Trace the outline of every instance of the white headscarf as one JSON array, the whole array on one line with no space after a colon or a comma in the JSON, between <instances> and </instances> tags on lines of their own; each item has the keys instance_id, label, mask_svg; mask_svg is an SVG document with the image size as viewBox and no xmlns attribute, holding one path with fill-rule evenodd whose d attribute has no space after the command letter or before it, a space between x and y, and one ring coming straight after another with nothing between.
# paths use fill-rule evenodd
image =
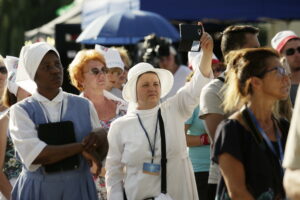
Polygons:
<instances>
[{"instance_id":1,"label":"white headscarf","mask_svg":"<svg viewBox=\"0 0 300 200\"><path fill-rule=\"evenodd\" d=\"M16 96L17 96L18 86L16 83L16 76L18 67L18 63L19 59L16 57L10 56L6 56L6 58L4 60L5 65L8 71L7 82L7 86L8 90Z\"/></svg>"},{"instance_id":2,"label":"white headscarf","mask_svg":"<svg viewBox=\"0 0 300 200\"><path fill-rule=\"evenodd\" d=\"M113 48L109 48L99 45L95 45L95 50L99 51L103 56L104 56L107 68L120 68L123 72L124 70L124 64L121 58L120 54L118 50Z\"/></svg>"},{"instance_id":3,"label":"white headscarf","mask_svg":"<svg viewBox=\"0 0 300 200\"><path fill-rule=\"evenodd\" d=\"M152 72L156 73L160 81L161 87L161 98L168 94L171 89L173 85L174 80L173 76L171 72L167 70L158 68L154 68L151 64L143 62L137 64L130 69L128 73L128 80L123 89L122 93L124 100L125 100L130 103L129 104L127 112L134 110L137 104L136 86L139 76L143 74L148 72Z\"/></svg>"},{"instance_id":4,"label":"white headscarf","mask_svg":"<svg viewBox=\"0 0 300 200\"><path fill-rule=\"evenodd\" d=\"M17 74L16 79L16 83L21 87L27 91L31 93L32 93L36 90L37 86L35 82L34 83L34 78L37 70L44 56L50 51L54 51L57 55L59 58L59 54L56 49L52 46L45 42L40 42L28 45L22 47L20 54L19 61L20 69Z\"/></svg>"}]
</instances>

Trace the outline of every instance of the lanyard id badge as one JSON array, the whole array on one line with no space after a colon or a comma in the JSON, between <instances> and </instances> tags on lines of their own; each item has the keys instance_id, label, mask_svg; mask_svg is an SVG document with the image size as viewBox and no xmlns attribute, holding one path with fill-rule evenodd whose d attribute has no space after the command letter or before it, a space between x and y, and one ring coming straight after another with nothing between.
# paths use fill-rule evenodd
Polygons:
<instances>
[{"instance_id":1,"label":"lanyard id badge","mask_svg":"<svg viewBox=\"0 0 300 200\"><path fill-rule=\"evenodd\" d=\"M161 168L159 164L151 163L145 163L147 162L143 163L143 173L151 175L156 175L156 176L160 175L160 168Z\"/></svg>"},{"instance_id":2,"label":"lanyard id badge","mask_svg":"<svg viewBox=\"0 0 300 200\"><path fill-rule=\"evenodd\" d=\"M158 122L158 118L157 118L154 137L154 142L153 147L151 144L149 135L144 126L139 115L137 114L138 119L141 126L147 138L149 145L152 156L151 162L144 162L143 165L143 173L151 175L156 175L157 177L160 173L160 164L157 164L153 163L154 158L155 154L155 147L157 132Z\"/></svg>"}]
</instances>

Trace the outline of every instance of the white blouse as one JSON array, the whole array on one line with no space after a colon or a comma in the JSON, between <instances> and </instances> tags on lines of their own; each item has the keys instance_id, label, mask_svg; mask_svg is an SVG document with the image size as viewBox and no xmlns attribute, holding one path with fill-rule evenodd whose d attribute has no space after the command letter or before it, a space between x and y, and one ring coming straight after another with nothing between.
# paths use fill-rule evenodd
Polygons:
<instances>
[{"instance_id":1,"label":"white blouse","mask_svg":"<svg viewBox=\"0 0 300 200\"><path fill-rule=\"evenodd\" d=\"M33 171L37 170L41 165L37 164L31 164L35 159L41 152L45 148L46 144L38 138L37 133L36 127L32 120L29 117L26 111L21 107L16 104L10 108L10 117L9 126L10 134L12 138L13 142L22 162L28 170ZM40 94L36 90L36 92L32 94L33 98L40 102L45 109L45 113L50 121L51 122L56 122L60 121L60 112L62 102L64 99L64 104L67 104L67 94L60 89L59 94L51 101ZM100 127L96 110L91 102L89 102L91 123L92 123L92 129Z\"/></svg>"},{"instance_id":2,"label":"white blouse","mask_svg":"<svg viewBox=\"0 0 300 200\"><path fill-rule=\"evenodd\" d=\"M158 109L161 108L162 117L163 117L166 134L167 166L167 193L175 200L197 200L198 198L196 185L192 166L187 153L186 146L186 140L184 130L184 122L191 116L194 109L199 103L199 98L202 87L210 81L211 79L205 77L197 72L191 82L187 83L177 94L154 108L149 110L135 110L116 120L112 124L108 134L109 150L106 161L106 183L108 194L108 200L123 200L123 187L125 188L127 199L131 200L142 199L159 195L161 191L160 186L161 180L161 176L150 175L143 173L143 163L147 163L151 162L151 153L148 141L137 117L138 113L146 130L149 134L151 143L153 144ZM160 131L158 127L157 133L154 162L156 164L160 164L161 154L161 146Z\"/></svg>"}]
</instances>

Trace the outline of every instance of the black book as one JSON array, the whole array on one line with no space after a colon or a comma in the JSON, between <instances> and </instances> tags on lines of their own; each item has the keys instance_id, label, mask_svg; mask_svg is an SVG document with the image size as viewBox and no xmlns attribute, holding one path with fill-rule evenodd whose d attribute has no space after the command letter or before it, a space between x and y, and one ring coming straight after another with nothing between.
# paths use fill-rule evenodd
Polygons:
<instances>
[{"instance_id":1,"label":"black book","mask_svg":"<svg viewBox=\"0 0 300 200\"><path fill-rule=\"evenodd\" d=\"M38 129L38 135L39 139L45 142L46 144L51 145L62 145L76 142L75 134L74 129L73 122L71 121L64 121L62 122L49 123L41 124L39 125L37 131ZM70 170L77 169L79 166L79 157L78 155L74 155L58 162L52 164L44 165L45 172L49 173Z\"/></svg>"}]
</instances>

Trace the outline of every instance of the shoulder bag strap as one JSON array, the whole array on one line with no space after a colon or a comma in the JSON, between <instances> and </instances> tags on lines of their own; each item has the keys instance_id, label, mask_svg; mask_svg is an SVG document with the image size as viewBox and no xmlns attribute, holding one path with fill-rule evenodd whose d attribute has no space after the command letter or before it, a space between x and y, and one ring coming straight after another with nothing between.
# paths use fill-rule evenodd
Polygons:
<instances>
[{"instance_id":1,"label":"shoulder bag strap","mask_svg":"<svg viewBox=\"0 0 300 200\"><path fill-rule=\"evenodd\" d=\"M166 154L166 145L165 134L164 123L161 115L161 111L159 108L158 113L159 125L160 129L161 141L161 155L162 153L161 160L161 192L165 194L167 193L167 182L166 178L167 170L166 165L167 161Z\"/></svg>"}]
</instances>

